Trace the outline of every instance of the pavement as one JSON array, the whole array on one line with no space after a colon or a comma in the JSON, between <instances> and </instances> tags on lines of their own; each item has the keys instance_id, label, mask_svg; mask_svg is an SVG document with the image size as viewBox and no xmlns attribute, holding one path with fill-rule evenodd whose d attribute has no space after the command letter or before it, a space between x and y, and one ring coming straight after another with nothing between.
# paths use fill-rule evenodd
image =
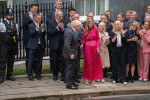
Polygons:
<instances>
[{"instance_id":1,"label":"pavement","mask_svg":"<svg viewBox=\"0 0 150 100\"><path fill-rule=\"evenodd\" d=\"M116 96L124 95L139 94L150 94L150 81L146 82L135 81L134 83L128 83L128 85L124 85L120 83L112 83L110 78L105 78L106 82L105 83L97 82L94 84L87 85L85 84L83 79L81 79L81 83L79 84L79 88L78 90L74 90L66 89L65 83L59 80L60 79L60 75L57 81L54 81L52 78L52 74L43 74L42 77L42 79L40 80L35 79L34 81L29 81L27 77L27 75L20 75L14 76L16 79L16 81L13 81L5 80L4 83L0 84L0 100L81 100L85 98L99 97L103 96L107 96L111 97L115 95ZM23 63L17 62L16 61L15 66L16 69L21 68L25 68L25 64ZM45 60L43 64L44 65L49 65L49 60Z\"/></svg>"}]
</instances>

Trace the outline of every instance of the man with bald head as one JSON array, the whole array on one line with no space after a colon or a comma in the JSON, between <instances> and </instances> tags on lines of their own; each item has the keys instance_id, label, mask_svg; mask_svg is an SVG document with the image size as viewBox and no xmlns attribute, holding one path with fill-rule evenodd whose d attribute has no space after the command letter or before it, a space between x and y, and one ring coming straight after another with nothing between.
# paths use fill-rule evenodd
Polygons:
<instances>
[{"instance_id":1,"label":"man with bald head","mask_svg":"<svg viewBox=\"0 0 150 100\"><path fill-rule=\"evenodd\" d=\"M87 16L87 19L91 18L94 19L94 14L91 12L89 12ZM82 23L83 27L84 29L86 25L86 21ZM98 23L95 23L96 26L98 26Z\"/></svg>"},{"instance_id":2,"label":"man with bald head","mask_svg":"<svg viewBox=\"0 0 150 100\"><path fill-rule=\"evenodd\" d=\"M65 75L64 74L64 67L65 63L64 62L64 58L62 57L62 53L64 42L64 30L66 27L65 21L61 18L63 18L63 12L59 10L55 12L55 17L52 19L47 21L48 29L49 46L50 48L50 55L51 59L50 60L51 66L51 70L53 74L53 80L55 80L56 82L58 75L58 69L59 71L61 66L62 71L61 69L62 73L61 80L64 80Z\"/></svg>"}]
</instances>

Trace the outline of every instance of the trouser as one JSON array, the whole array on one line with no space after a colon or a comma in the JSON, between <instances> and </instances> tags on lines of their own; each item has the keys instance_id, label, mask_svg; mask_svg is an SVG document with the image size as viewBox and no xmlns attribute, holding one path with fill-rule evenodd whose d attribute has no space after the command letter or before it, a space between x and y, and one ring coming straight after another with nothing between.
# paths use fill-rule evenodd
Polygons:
<instances>
[{"instance_id":1,"label":"trouser","mask_svg":"<svg viewBox=\"0 0 150 100\"><path fill-rule=\"evenodd\" d=\"M40 76L41 75L42 65L43 50L44 49L40 46L42 45L38 45L37 49L29 49L28 62L28 69L27 73L28 71L28 76L32 76L32 71L33 67L32 69L33 65L36 65L35 70L36 75ZM37 59L37 63L34 62L35 59Z\"/></svg>"},{"instance_id":2,"label":"trouser","mask_svg":"<svg viewBox=\"0 0 150 100\"><path fill-rule=\"evenodd\" d=\"M144 53L143 57L144 55L144 70L143 73L144 71L143 76L144 79L148 79L149 68L150 62L150 53Z\"/></svg>"},{"instance_id":3,"label":"trouser","mask_svg":"<svg viewBox=\"0 0 150 100\"><path fill-rule=\"evenodd\" d=\"M144 65L143 53L142 52L138 52L137 57L137 61L138 71L139 77L143 79Z\"/></svg>"},{"instance_id":4,"label":"trouser","mask_svg":"<svg viewBox=\"0 0 150 100\"><path fill-rule=\"evenodd\" d=\"M62 55L62 51L58 49L59 50L56 50L50 49L50 58L51 56L50 62L51 66L51 70L53 74L53 76L58 76L58 71L62 70L61 71L61 76L64 77L65 77L65 65L66 67L65 59Z\"/></svg>"},{"instance_id":5,"label":"trouser","mask_svg":"<svg viewBox=\"0 0 150 100\"><path fill-rule=\"evenodd\" d=\"M0 45L1 46L1 50L0 63L0 76L1 78L4 77L6 68L6 63L7 65L7 76L11 76L13 71L14 60L15 56L14 51L15 49L13 44L9 44L3 43Z\"/></svg>"},{"instance_id":6,"label":"trouser","mask_svg":"<svg viewBox=\"0 0 150 100\"><path fill-rule=\"evenodd\" d=\"M125 82L126 80L125 67L125 52L121 50L123 49L121 47L117 47L116 50L116 52L114 52L113 65L113 78L117 83L118 81L118 62L119 64L119 78L120 82Z\"/></svg>"},{"instance_id":7,"label":"trouser","mask_svg":"<svg viewBox=\"0 0 150 100\"><path fill-rule=\"evenodd\" d=\"M29 48L26 47L28 42L29 41L24 41L24 45L26 52L26 64L25 62L26 68L26 73L28 70L28 58L29 52ZM34 71L35 73L35 71L37 60L34 60L33 67L32 68ZM37 58L36 55L35 58Z\"/></svg>"},{"instance_id":8,"label":"trouser","mask_svg":"<svg viewBox=\"0 0 150 100\"><path fill-rule=\"evenodd\" d=\"M78 71L77 68L78 67L77 63L78 61L74 59L73 60L71 59L66 59L67 65L66 79L66 85L70 85L69 84L74 82L74 79Z\"/></svg>"}]
</instances>

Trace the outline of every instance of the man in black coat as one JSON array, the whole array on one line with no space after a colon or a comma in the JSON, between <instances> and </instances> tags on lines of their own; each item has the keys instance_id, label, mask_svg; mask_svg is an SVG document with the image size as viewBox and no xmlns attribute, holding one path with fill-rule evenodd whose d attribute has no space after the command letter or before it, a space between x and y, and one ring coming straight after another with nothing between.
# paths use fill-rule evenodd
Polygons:
<instances>
[{"instance_id":1,"label":"man in black coat","mask_svg":"<svg viewBox=\"0 0 150 100\"><path fill-rule=\"evenodd\" d=\"M42 16L41 15L37 13L37 14L34 15L34 22L32 23L28 26L29 34L29 40L27 44L27 48L29 49L28 67L27 73L28 71L28 76L29 80L33 81L32 69L35 57L37 60L36 67L35 69L36 77L39 81L41 78L42 62L43 53L44 49L46 46L45 39L45 35L46 33L44 29L44 25L42 24L41 23Z\"/></svg>"},{"instance_id":2,"label":"man in black coat","mask_svg":"<svg viewBox=\"0 0 150 100\"><path fill-rule=\"evenodd\" d=\"M63 12L63 18L61 18L67 22L68 18L67 16L67 12L66 11L62 9L62 0L55 0L55 8L53 9L48 11L47 21L48 20L50 20L55 18L55 12L59 10Z\"/></svg>"},{"instance_id":3,"label":"man in black coat","mask_svg":"<svg viewBox=\"0 0 150 100\"><path fill-rule=\"evenodd\" d=\"M38 9L38 4L33 4L35 3L31 4L30 11L27 13L23 15L23 35L22 39L24 47L25 47L26 53L26 60L27 58L26 63L26 73L28 69L27 70L28 62L28 57L29 53L28 55L29 51L27 47L26 47L29 40L29 34L28 27L32 22L33 24L34 20L33 15L37 13Z\"/></svg>"},{"instance_id":4,"label":"man in black coat","mask_svg":"<svg viewBox=\"0 0 150 100\"><path fill-rule=\"evenodd\" d=\"M64 37L64 42L63 55L66 60L67 64L66 82L66 88L71 89L78 89L78 84L75 83L74 80L75 77L78 72L77 68L78 66L78 43L82 44L81 40L79 39L77 31L81 29L81 22L77 20L75 20L71 22L71 27L69 27L65 30ZM83 48L83 45L82 45L79 47Z\"/></svg>"},{"instance_id":5,"label":"man in black coat","mask_svg":"<svg viewBox=\"0 0 150 100\"><path fill-rule=\"evenodd\" d=\"M61 11L56 11L55 14L55 18L51 19L52 20L47 20L48 30L49 43L50 51L50 55L51 59L50 60L51 66L51 70L53 73L53 80L57 80L58 74L59 69L60 71L59 64L61 67L62 73L60 74L62 74L61 78L63 78L60 80L64 80L62 79L66 76L64 76L65 62L64 58L62 57L62 53L64 42L64 29L67 27L64 21L63 19L62 21L63 16L63 12Z\"/></svg>"}]
</instances>

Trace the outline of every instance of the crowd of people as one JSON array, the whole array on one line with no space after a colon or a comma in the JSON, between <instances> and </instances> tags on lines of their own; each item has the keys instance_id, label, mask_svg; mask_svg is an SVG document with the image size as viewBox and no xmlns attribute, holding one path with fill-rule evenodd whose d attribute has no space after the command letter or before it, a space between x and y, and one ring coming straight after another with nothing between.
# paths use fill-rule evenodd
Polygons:
<instances>
[{"instance_id":1,"label":"crowd of people","mask_svg":"<svg viewBox=\"0 0 150 100\"><path fill-rule=\"evenodd\" d=\"M81 48L84 52L83 79L85 79L85 84L95 84L95 81L105 82L105 77L108 77L107 71L112 71L112 83L121 83L125 85L131 81L132 83L137 79L140 81L149 81L150 51L150 5L147 6L147 12L144 13L141 20L137 19L137 15L136 11L128 10L125 17L122 13L117 13L117 20L113 21L110 16L110 11L106 11L105 13L100 15L100 20L98 23L94 21L94 15L92 12L88 12L86 21L82 23L79 19L80 15L76 13L76 9L72 7L69 11L68 16L66 11L62 9L62 0L55 0L55 9L49 10L47 18L46 25L43 24L42 18L42 14L37 12L38 10L38 4L31 4L30 11L23 16L23 40L26 51L26 58L28 59L26 62L26 71L28 75L29 80L33 81L34 79L32 71L34 70L37 79L41 81L42 59L45 46L46 48L45 37L46 34L45 27L47 27L47 35L49 40L50 56L50 68L53 74L53 79L54 81L58 80L58 74L60 70L61 76L60 80L66 82L66 88L71 89L78 89L78 83L80 83L80 64ZM13 69L14 57L16 53L12 54L14 46L20 39L17 39L18 33L18 25L13 22L13 9L8 8L6 12L6 20L0 24L0 28L1 36L5 37L4 33L10 33L9 37L10 43L1 38L1 45L0 68L0 82L1 84L4 80L5 71L7 63L7 77L6 79L10 80L15 81L15 79L12 75ZM12 27L13 31L9 31ZM16 30L14 34L12 33Z\"/></svg>"}]
</instances>

